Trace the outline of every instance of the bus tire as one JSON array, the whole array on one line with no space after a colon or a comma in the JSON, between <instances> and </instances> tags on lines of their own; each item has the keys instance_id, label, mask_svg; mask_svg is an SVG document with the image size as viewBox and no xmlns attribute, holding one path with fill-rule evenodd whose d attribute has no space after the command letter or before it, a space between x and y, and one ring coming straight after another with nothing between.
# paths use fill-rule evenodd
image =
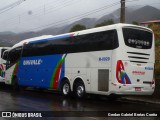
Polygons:
<instances>
[{"instance_id":1,"label":"bus tire","mask_svg":"<svg viewBox=\"0 0 160 120\"><path fill-rule=\"evenodd\" d=\"M17 77L14 77L12 81L12 85L13 91L19 91L20 90L20 86L19 86Z\"/></svg>"},{"instance_id":2,"label":"bus tire","mask_svg":"<svg viewBox=\"0 0 160 120\"><path fill-rule=\"evenodd\" d=\"M64 80L61 85L61 92L63 96L69 96L71 92L70 85L68 81L66 80Z\"/></svg>"},{"instance_id":3,"label":"bus tire","mask_svg":"<svg viewBox=\"0 0 160 120\"><path fill-rule=\"evenodd\" d=\"M74 90L74 94L77 98L81 99L84 98L85 94L85 87L82 81L79 81L75 83Z\"/></svg>"}]
</instances>

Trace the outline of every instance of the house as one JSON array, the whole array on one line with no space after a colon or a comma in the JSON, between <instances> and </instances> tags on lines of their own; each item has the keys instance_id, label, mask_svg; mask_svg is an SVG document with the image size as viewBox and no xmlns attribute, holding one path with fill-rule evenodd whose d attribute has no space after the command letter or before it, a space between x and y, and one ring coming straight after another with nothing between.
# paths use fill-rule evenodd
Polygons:
<instances>
[{"instance_id":1,"label":"house","mask_svg":"<svg viewBox=\"0 0 160 120\"><path fill-rule=\"evenodd\" d=\"M141 22L140 25L146 27L150 26L148 25L150 24L154 24L152 23L156 24L160 24L160 20L153 20L151 21Z\"/></svg>"}]
</instances>

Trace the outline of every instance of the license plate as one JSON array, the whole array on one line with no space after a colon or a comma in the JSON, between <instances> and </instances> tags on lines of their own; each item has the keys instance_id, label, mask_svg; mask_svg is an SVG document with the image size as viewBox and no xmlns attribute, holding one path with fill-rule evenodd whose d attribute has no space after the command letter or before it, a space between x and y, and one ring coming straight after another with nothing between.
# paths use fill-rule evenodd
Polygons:
<instances>
[{"instance_id":1,"label":"license plate","mask_svg":"<svg viewBox=\"0 0 160 120\"><path fill-rule=\"evenodd\" d=\"M140 92L141 90L141 88L139 87L135 87L135 91Z\"/></svg>"}]
</instances>

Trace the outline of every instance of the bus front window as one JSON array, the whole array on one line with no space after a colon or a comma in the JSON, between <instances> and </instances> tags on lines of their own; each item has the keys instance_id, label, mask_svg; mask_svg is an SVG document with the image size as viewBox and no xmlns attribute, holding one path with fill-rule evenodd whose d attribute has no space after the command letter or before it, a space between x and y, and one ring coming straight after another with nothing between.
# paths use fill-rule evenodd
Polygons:
<instances>
[{"instance_id":1,"label":"bus front window","mask_svg":"<svg viewBox=\"0 0 160 120\"><path fill-rule=\"evenodd\" d=\"M8 68L17 63L21 56L21 53L22 47L19 47L15 48L9 51L7 59L7 62L6 65L7 63L6 68Z\"/></svg>"}]
</instances>

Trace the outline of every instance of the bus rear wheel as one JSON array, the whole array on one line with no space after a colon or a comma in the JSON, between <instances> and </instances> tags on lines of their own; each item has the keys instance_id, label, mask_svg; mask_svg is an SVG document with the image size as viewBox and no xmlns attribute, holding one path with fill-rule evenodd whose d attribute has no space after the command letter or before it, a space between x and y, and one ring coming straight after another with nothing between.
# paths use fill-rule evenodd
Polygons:
<instances>
[{"instance_id":1,"label":"bus rear wheel","mask_svg":"<svg viewBox=\"0 0 160 120\"><path fill-rule=\"evenodd\" d=\"M69 82L66 80L62 82L61 88L61 92L63 96L69 96L71 91Z\"/></svg>"},{"instance_id":2,"label":"bus rear wheel","mask_svg":"<svg viewBox=\"0 0 160 120\"><path fill-rule=\"evenodd\" d=\"M20 89L18 82L18 81L17 77L14 77L12 81L12 85L13 91L19 91Z\"/></svg>"},{"instance_id":3,"label":"bus rear wheel","mask_svg":"<svg viewBox=\"0 0 160 120\"><path fill-rule=\"evenodd\" d=\"M84 98L85 94L85 88L83 82L80 81L76 83L74 89L74 93L76 97L82 99L80 98Z\"/></svg>"}]
</instances>

